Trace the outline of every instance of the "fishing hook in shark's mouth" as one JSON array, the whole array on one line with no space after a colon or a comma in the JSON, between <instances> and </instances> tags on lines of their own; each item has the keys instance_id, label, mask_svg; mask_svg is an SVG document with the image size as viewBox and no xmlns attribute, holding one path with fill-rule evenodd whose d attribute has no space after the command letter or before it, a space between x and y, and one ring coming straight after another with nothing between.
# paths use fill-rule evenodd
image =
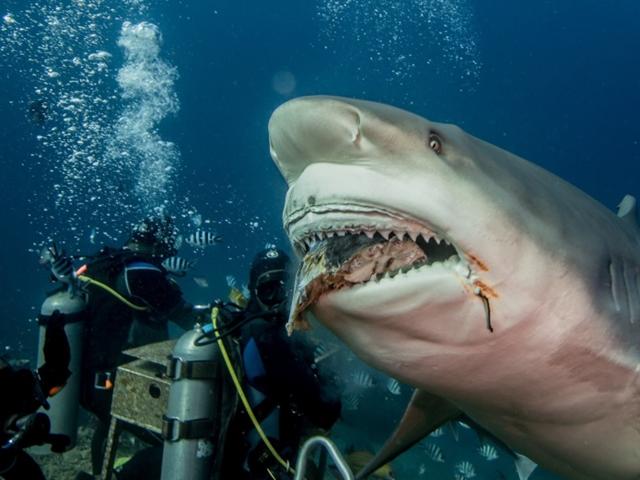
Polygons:
<instances>
[{"instance_id":1,"label":"fishing hook in shark's mouth","mask_svg":"<svg viewBox=\"0 0 640 480\"><path fill-rule=\"evenodd\" d=\"M407 232L396 229L392 230L350 226L349 228L338 228L307 232L300 237L292 239L294 247L303 259L297 274L291 315L288 326L289 330L308 327L307 323L302 317L303 312L317 301L320 296L329 292L395 277L415 270L428 268L436 264L440 264L455 271L467 284L472 285L476 277L464 257L453 244L427 229L421 231L411 230ZM487 328L492 332L489 303L487 296L475 286L474 294L482 299L485 310Z\"/></svg>"}]
</instances>

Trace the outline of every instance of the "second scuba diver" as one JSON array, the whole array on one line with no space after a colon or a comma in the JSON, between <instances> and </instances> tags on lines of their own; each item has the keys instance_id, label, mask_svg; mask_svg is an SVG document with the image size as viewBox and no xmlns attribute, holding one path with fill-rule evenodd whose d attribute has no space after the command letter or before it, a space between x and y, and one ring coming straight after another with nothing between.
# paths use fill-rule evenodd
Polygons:
<instances>
[{"instance_id":1,"label":"second scuba diver","mask_svg":"<svg viewBox=\"0 0 640 480\"><path fill-rule=\"evenodd\" d=\"M244 388L252 408L266 435L281 458L294 466L300 444L313 430L329 430L339 417L341 405L337 391L327 379L322 378L314 367L312 348L295 337L287 337L285 326L288 316L288 292L290 261L285 252L276 248L268 248L258 253L252 263L248 287L250 294L246 308L227 314L233 318L231 325L238 325L235 335L239 343L244 375ZM256 432L244 408L240 406L229 428L221 478L268 480L279 478L291 478L285 466L281 465Z\"/></svg>"},{"instance_id":2,"label":"second scuba diver","mask_svg":"<svg viewBox=\"0 0 640 480\"><path fill-rule=\"evenodd\" d=\"M109 423L113 388L117 367L126 361L124 350L168 339L168 321L172 322L184 329L191 329L203 312L185 301L179 287L168 275L161 262L175 254L175 229L169 216L148 217L135 227L122 248L103 247L96 255L87 257L87 263L78 270L77 280L87 297L82 359L80 405L96 416L99 421L92 442L92 466L94 475L100 473ZM146 441L161 444L163 440L141 429L132 433L141 436ZM57 261L59 269L63 261L59 257L52 265L56 278L65 277L55 270ZM89 478L85 473L79 478Z\"/></svg>"}]
</instances>

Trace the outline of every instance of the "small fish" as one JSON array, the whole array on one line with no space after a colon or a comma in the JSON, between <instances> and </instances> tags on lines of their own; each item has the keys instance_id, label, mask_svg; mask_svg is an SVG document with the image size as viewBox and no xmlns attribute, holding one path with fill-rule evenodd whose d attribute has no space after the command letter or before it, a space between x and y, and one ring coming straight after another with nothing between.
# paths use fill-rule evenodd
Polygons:
<instances>
[{"instance_id":1,"label":"small fish","mask_svg":"<svg viewBox=\"0 0 640 480\"><path fill-rule=\"evenodd\" d=\"M430 460L440 463L444 463L445 461L441 450L439 446L428 442L425 446L425 452Z\"/></svg>"},{"instance_id":2,"label":"small fish","mask_svg":"<svg viewBox=\"0 0 640 480\"><path fill-rule=\"evenodd\" d=\"M193 279L194 281L199 287L204 288L208 288L209 286L208 280L206 278L202 277L194 277Z\"/></svg>"},{"instance_id":3,"label":"small fish","mask_svg":"<svg viewBox=\"0 0 640 480\"><path fill-rule=\"evenodd\" d=\"M188 236L184 241L189 245L193 247L203 248L207 246L218 244L222 241L222 237L214 233L202 230L197 230L197 231Z\"/></svg>"},{"instance_id":4,"label":"small fish","mask_svg":"<svg viewBox=\"0 0 640 480\"><path fill-rule=\"evenodd\" d=\"M467 429L471 429L471 427L466 423L462 421L459 421L457 422L460 427Z\"/></svg>"},{"instance_id":5,"label":"small fish","mask_svg":"<svg viewBox=\"0 0 640 480\"><path fill-rule=\"evenodd\" d=\"M493 446L487 443L485 443L479 448L478 449L478 453L484 458L488 461L492 461L498 459L498 454L497 449Z\"/></svg>"},{"instance_id":6,"label":"small fish","mask_svg":"<svg viewBox=\"0 0 640 480\"><path fill-rule=\"evenodd\" d=\"M433 431L429 436L436 438L441 437L443 434L444 436L444 429L441 427L439 427Z\"/></svg>"},{"instance_id":7,"label":"small fish","mask_svg":"<svg viewBox=\"0 0 640 480\"><path fill-rule=\"evenodd\" d=\"M95 244L96 237L96 233L97 233L95 228L93 228L90 232L89 236L89 240L91 244Z\"/></svg>"},{"instance_id":8,"label":"small fish","mask_svg":"<svg viewBox=\"0 0 640 480\"><path fill-rule=\"evenodd\" d=\"M234 276L230 275L227 275L226 278L226 282L228 287L231 288L235 288L237 284L237 281Z\"/></svg>"},{"instance_id":9,"label":"small fish","mask_svg":"<svg viewBox=\"0 0 640 480\"><path fill-rule=\"evenodd\" d=\"M231 302L243 308L247 307L248 301L248 297L244 296L242 292L235 287L230 287L230 291L228 297Z\"/></svg>"},{"instance_id":10,"label":"small fish","mask_svg":"<svg viewBox=\"0 0 640 480\"><path fill-rule=\"evenodd\" d=\"M389 392L393 395L400 395L401 393L401 387L399 383L396 379L393 378L389 378L386 383L386 387Z\"/></svg>"},{"instance_id":11,"label":"small fish","mask_svg":"<svg viewBox=\"0 0 640 480\"><path fill-rule=\"evenodd\" d=\"M418 471L418 475L421 476L425 474L427 470L425 464L420 464L419 467Z\"/></svg>"},{"instance_id":12,"label":"small fish","mask_svg":"<svg viewBox=\"0 0 640 480\"><path fill-rule=\"evenodd\" d=\"M371 388L374 384L373 380L371 376L367 371L363 370L358 371L353 373L352 378L355 385L362 388Z\"/></svg>"},{"instance_id":13,"label":"small fish","mask_svg":"<svg viewBox=\"0 0 640 480\"><path fill-rule=\"evenodd\" d=\"M194 263L184 258L177 256L173 256L165 259L161 264L169 273L180 276L184 276L188 270L193 267Z\"/></svg>"},{"instance_id":14,"label":"small fish","mask_svg":"<svg viewBox=\"0 0 640 480\"><path fill-rule=\"evenodd\" d=\"M360 403L360 396L354 392L350 394L346 395L342 398L342 407L349 411L354 411L359 409Z\"/></svg>"},{"instance_id":15,"label":"small fish","mask_svg":"<svg viewBox=\"0 0 640 480\"><path fill-rule=\"evenodd\" d=\"M465 480L467 479L474 478L476 475L474 466L470 462L466 461L462 461L455 466L456 473L461 475L461 478Z\"/></svg>"},{"instance_id":16,"label":"small fish","mask_svg":"<svg viewBox=\"0 0 640 480\"><path fill-rule=\"evenodd\" d=\"M319 363L326 359L330 357L339 351L339 347L336 345L332 345L328 346L321 342L314 348L314 363Z\"/></svg>"}]
</instances>

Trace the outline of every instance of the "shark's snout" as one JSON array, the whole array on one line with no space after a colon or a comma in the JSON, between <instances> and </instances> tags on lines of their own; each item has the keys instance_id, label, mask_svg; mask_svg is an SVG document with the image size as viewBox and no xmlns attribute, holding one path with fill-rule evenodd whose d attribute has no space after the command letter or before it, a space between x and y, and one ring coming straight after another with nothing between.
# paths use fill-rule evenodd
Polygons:
<instances>
[{"instance_id":1,"label":"shark's snout","mask_svg":"<svg viewBox=\"0 0 640 480\"><path fill-rule=\"evenodd\" d=\"M289 183L295 180L308 164L316 161L340 162L340 159L353 154L353 149L358 149L362 136L362 114L356 106L342 100L330 97L305 97L292 100L282 105L273 113L269 123L270 152L272 157Z\"/></svg>"}]
</instances>

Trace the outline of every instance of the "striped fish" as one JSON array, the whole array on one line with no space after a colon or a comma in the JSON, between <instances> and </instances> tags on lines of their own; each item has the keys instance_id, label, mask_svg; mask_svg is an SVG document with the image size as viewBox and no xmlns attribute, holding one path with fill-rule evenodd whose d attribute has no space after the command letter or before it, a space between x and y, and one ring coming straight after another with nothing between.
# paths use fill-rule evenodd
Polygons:
<instances>
[{"instance_id":1,"label":"striped fish","mask_svg":"<svg viewBox=\"0 0 640 480\"><path fill-rule=\"evenodd\" d=\"M223 240L221 236L211 232L203 230L198 230L190 235L183 241L189 245L193 247L203 248L207 246L218 244Z\"/></svg>"},{"instance_id":2,"label":"striped fish","mask_svg":"<svg viewBox=\"0 0 640 480\"><path fill-rule=\"evenodd\" d=\"M470 462L466 461L462 461L455 466L456 473L459 474L461 479L465 480L476 477L475 468Z\"/></svg>"},{"instance_id":3,"label":"striped fish","mask_svg":"<svg viewBox=\"0 0 640 480\"><path fill-rule=\"evenodd\" d=\"M427 443L425 446L425 452L431 461L440 463L444 463L445 461L443 456L442 451L438 445L431 443Z\"/></svg>"},{"instance_id":4,"label":"striped fish","mask_svg":"<svg viewBox=\"0 0 640 480\"><path fill-rule=\"evenodd\" d=\"M396 379L393 378L389 378L386 383L386 385L387 391L393 395L400 395L401 393L401 387L399 383Z\"/></svg>"},{"instance_id":5,"label":"striped fish","mask_svg":"<svg viewBox=\"0 0 640 480\"><path fill-rule=\"evenodd\" d=\"M177 256L174 256L167 258L162 262L162 266L170 273L181 276L185 275L187 271L193 267L194 263L184 258Z\"/></svg>"}]
</instances>

